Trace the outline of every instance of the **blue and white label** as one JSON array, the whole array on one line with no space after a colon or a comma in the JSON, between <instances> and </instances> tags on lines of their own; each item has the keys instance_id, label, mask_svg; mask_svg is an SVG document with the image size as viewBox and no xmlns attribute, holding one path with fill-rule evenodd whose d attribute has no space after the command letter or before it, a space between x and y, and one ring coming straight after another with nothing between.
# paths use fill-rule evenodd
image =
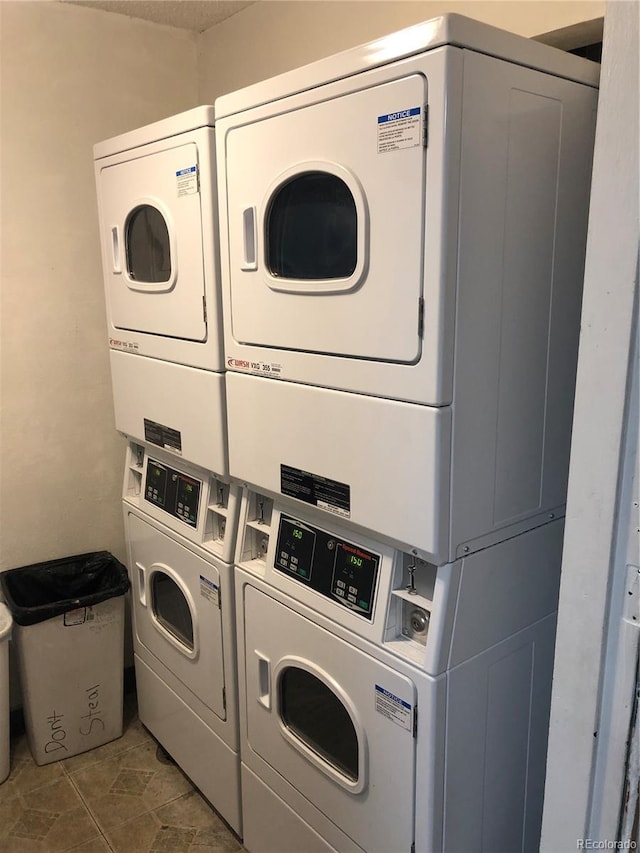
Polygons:
<instances>
[{"instance_id":1,"label":"blue and white label","mask_svg":"<svg viewBox=\"0 0 640 853\"><path fill-rule=\"evenodd\" d=\"M176 172L177 190L178 197L198 193L198 165L194 165L180 170Z\"/></svg>"},{"instance_id":2,"label":"blue and white label","mask_svg":"<svg viewBox=\"0 0 640 853\"><path fill-rule=\"evenodd\" d=\"M375 705L376 711L384 716L391 721L410 732L412 731L412 715L413 709L411 704L380 686L375 684Z\"/></svg>"},{"instance_id":3,"label":"blue and white label","mask_svg":"<svg viewBox=\"0 0 640 853\"><path fill-rule=\"evenodd\" d=\"M378 153L383 153L421 146L421 107L414 107L379 116L377 117Z\"/></svg>"},{"instance_id":4,"label":"blue and white label","mask_svg":"<svg viewBox=\"0 0 640 853\"><path fill-rule=\"evenodd\" d=\"M214 582L202 575L200 575L200 592L201 596L212 602L217 606L219 606L219 587Z\"/></svg>"}]
</instances>

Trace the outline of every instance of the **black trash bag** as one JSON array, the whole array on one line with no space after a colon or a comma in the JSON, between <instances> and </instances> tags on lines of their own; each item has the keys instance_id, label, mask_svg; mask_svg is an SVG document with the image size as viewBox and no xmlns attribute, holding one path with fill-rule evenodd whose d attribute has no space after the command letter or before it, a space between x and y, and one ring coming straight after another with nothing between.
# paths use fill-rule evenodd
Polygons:
<instances>
[{"instance_id":1,"label":"black trash bag","mask_svg":"<svg viewBox=\"0 0 640 853\"><path fill-rule=\"evenodd\" d=\"M14 569L0 574L0 585L8 607L16 624L24 626L33 625L80 607L91 606L126 593L130 585L126 568L109 552L103 551L73 556Z\"/></svg>"}]
</instances>

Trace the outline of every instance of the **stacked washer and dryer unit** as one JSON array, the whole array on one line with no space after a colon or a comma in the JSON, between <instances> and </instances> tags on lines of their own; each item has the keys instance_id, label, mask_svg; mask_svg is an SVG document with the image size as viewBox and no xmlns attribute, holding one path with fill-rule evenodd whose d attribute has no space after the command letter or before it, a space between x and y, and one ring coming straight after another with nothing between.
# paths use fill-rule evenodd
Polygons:
<instances>
[{"instance_id":1,"label":"stacked washer and dryer unit","mask_svg":"<svg viewBox=\"0 0 640 853\"><path fill-rule=\"evenodd\" d=\"M598 79L596 65L457 16L445 16L219 99L216 107L230 474L244 484L235 557L244 841L250 853L387 853L536 850L540 831L554 642Z\"/></svg>"},{"instance_id":2,"label":"stacked washer and dryer unit","mask_svg":"<svg viewBox=\"0 0 640 853\"><path fill-rule=\"evenodd\" d=\"M598 72L592 64L456 16L446 16L222 98L216 105L225 348L219 295L213 109L206 106L100 144L95 149L116 425L128 439L123 502L132 586L135 661L141 719L254 852L529 850L537 847L543 791L547 726Z\"/></svg>"},{"instance_id":3,"label":"stacked washer and dryer unit","mask_svg":"<svg viewBox=\"0 0 640 853\"><path fill-rule=\"evenodd\" d=\"M239 487L229 481L220 291L213 107L201 107L95 145L94 150L116 426L128 439L123 489L123 506L132 596L135 665L140 719L238 834L242 832L240 786L233 573L233 557L239 505Z\"/></svg>"}]
</instances>

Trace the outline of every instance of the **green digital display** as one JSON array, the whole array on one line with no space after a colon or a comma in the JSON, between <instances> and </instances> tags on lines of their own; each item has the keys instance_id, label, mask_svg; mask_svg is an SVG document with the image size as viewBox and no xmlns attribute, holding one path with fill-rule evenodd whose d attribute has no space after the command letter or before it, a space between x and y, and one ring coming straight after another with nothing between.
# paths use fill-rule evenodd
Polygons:
<instances>
[{"instance_id":1,"label":"green digital display","mask_svg":"<svg viewBox=\"0 0 640 853\"><path fill-rule=\"evenodd\" d=\"M299 540L303 538L303 531L299 529L295 528L294 528L292 532L293 537Z\"/></svg>"},{"instance_id":2,"label":"green digital display","mask_svg":"<svg viewBox=\"0 0 640 853\"><path fill-rule=\"evenodd\" d=\"M351 555L349 560L350 564L355 566L360 567L363 565L363 559L354 555Z\"/></svg>"}]
</instances>

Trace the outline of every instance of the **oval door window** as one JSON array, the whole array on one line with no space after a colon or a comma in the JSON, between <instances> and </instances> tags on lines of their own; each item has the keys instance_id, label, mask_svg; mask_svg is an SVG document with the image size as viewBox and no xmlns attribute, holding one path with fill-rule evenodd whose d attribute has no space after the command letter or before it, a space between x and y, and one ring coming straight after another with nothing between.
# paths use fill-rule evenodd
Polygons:
<instances>
[{"instance_id":1,"label":"oval door window","mask_svg":"<svg viewBox=\"0 0 640 853\"><path fill-rule=\"evenodd\" d=\"M151 578L152 610L159 624L173 637L190 651L194 651L194 633L192 617L189 605L182 591L174 580L168 575L163 572L155 570Z\"/></svg>"},{"instance_id":2,"label":"oval door window","mask_svg":"<svg viewBox=\"0 0 640 853\"><path fill-rule=\"evenodd\" d=\"M336 175L319 171L311 171L296 176L280 186L271 198L266 215L266 266L272 276L295 280L317 281L350 278L357 266L358 230L356 203L348 185Z\"/></svg>"},{"instance_id":3,"label":"oval door window","mask_svg":"<svg viewBox=\"0 0 640 853\"><path fill-rule=\"evenodd\" d=\"M284 725L310 749L353 783L358 781L359 751L358 737L349 713L340 699L324 682L308 671L297 667L288 667L280 674L279 685L280 712Z\"/></svg>"},{"instance_id":4,"label":"oval door window","mask_svg":"<svg viewBox=\"0 0 640 853\"><path fill-rule=\"evenodd\" d=\"M141 283L159 283L169 281L171 274L171 257L169 233L165 220L161 212L151 205L144 204L135 208L128 216L125 228L125 237L127 272L132 280Z\"/></svg>"}]
</instances>

